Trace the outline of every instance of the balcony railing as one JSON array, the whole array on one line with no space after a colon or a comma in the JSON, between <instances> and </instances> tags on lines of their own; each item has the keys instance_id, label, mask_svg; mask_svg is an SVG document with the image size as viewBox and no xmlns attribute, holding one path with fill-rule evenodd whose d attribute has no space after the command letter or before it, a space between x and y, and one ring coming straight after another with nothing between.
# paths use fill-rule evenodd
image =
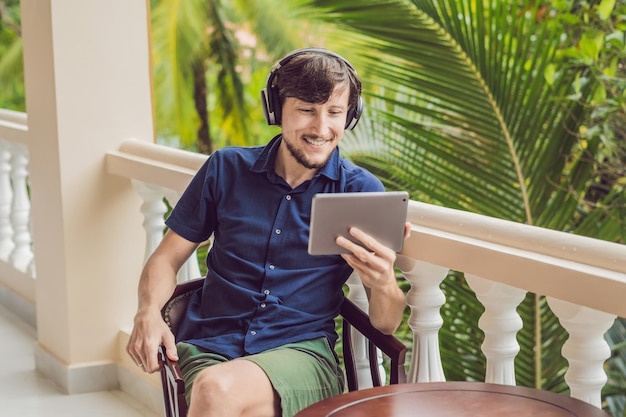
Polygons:
<instances>
[{"instance_id":1,"label":"balcony railing","mask_svg":"<svg viewBox=\"0 0 626 417\"><path fill-rule=\"evenodd\" d=\"M12 290L31 303L35 302L35 279L34 257L32 244L29 188L28 179L29 159L27 147L23 145L27 128L27 118L25 113L17 112L4 109L0 109L0 283Z\"/></svg>"}]
</instances>

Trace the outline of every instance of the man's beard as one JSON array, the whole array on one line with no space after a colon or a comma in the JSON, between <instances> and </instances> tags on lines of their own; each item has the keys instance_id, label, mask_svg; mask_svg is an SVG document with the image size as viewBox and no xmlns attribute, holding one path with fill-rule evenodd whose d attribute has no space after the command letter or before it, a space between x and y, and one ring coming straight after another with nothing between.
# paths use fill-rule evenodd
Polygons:
<instances>
[{"instance_id":1,"label":"man's beard","mask_svg":"<svg viewBox=\"0 0 626 417\"><path fill-rule=\"evenodd\" d=\"M308 160L306 156L302 150L297 148L291 143L283 139L289 151L296 161L301 165L308 169L319 169L325 166L331 156L329 155L323 162L319 163L314 163Z\"/></svg>"}]
</instances>

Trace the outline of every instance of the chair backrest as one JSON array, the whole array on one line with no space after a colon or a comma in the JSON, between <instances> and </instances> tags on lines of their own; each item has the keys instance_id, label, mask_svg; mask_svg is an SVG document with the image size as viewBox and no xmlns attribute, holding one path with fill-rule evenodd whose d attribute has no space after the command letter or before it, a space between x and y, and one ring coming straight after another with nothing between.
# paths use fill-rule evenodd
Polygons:
<instances>
[{"instance_id":1,"label":"chair backrest","mask_svg":"<svg viewBox=\"0 0 626 417\"><path fill-rule=\"evenodd\" d=\"M385 335L373 327L367 314L346 297L341 307L343 359L347 383L349 392L358 390L357 361L353 354L352 328L354 328L365 337L368 350L368 357L372 386L381 386L381 379L379 371L378 354L378 349L389 358L390 384L406 383L405 361L407 348L403 343L392 335Z\"/></svg>"},{"instance_id":2,"label":"chair backrest","mask_svg":"<svg viewBox=\"0 0 626 417\"><path fill-rule=\"evenodd\" d=\"M185 387L182 374L176 362L170 361L165 353L165 348L160 345L159 354L160 372L165 410L166 417L186 417L188 408L185 396ZM177 331L180 321L183 317L187 308L189 301L191 295L203 285L204 279L199 279L191 280L177 285L172 295L169 300L164 306L161 312L163 318L175 335Z\"/></svg>"},{"instance_id":3,"label":"chair backrest","mask_svg":"<svg viewBox=\"0 0 626 417\"><path fill-rule=\"evenodd\" d=\"M181 320L186 312L190 297L197 289L201 288L204 282L204 278L199 278L182 283L177 285L174 292L167 303L164 306L161 313L163 318L174 334L176 334Z\"/></svg>"},{"instance_id":4,"label":"chair backrest","mask_svg":"<svg viewBox=\"0 0 626 417\"><path fill-rule=\"evenodd\" d=\"M358 330L367 340L370 373L373 386L381 386L378 358L378 349L390 359L390 384L406 383L405 362L407 347L392 335L385 335L372 326L366 313L346 298L341 307L343 359L348 390L353 391L358 389L357 363L353 353L352 344L352 328ZM166 417L185 417L187 413L187 406L184 393L184 383L178 364L167 359L163 345L159 350L159 361L161 365L161 377L166 413ZM182 283L177 285L172 296L162 309L162 316L174 334L176 334L180 321L184 315L188 305L190 296L203 285L204 277Z\"/></svg>"}]
</instances>

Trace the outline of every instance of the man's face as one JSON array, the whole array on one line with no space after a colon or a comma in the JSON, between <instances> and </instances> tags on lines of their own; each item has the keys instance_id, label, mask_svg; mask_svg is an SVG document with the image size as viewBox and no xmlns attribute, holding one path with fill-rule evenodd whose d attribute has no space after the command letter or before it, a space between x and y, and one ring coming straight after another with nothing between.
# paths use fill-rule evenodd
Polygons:
<instances>
[{"instance_id":1,"label":"man's face","mask_svg":"<svg viewBox=\"0 0 626 417\"><path fill-rule=\"evenodd\" d=\"M325 104L313 104L290 97L285 99L282 111L282 129L283 141L290 153L299 164L309 169L318 169L324 166L342 137L346 123L349 97L349 88L342 88L338 86Z\"/></svg>"}]
</instances>

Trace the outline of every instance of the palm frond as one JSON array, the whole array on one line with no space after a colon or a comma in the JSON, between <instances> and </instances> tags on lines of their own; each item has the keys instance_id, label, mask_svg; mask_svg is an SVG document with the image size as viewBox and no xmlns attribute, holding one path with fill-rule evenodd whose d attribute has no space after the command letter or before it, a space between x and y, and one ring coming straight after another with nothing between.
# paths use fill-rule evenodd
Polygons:
<instances>
[{"instance_id":1,"label":"palm frond","mask_svg":"<svg viewBox=\"0 0 626 417\"><path fill-rule=\"evenodd\" d=\"M561 41L560 34L536 19L537 10L505 2L435 1L362 1L356 8L347 1L318 0L310 2L324 12L318 18L340 22L351 34L354 54L359 54L368 100L368 117L375 120L367 131L361 130L358 143L363 143L363 136L369 136L371 141L384 143L377 153L353 152L353 146L349 145L351 158L374 169L388 166L394 179L400 170L408 172L404 181L396 181L393 185L402 185L418 195L429 195L431 202L528 223L536 223L555 192L570 193L559 186L569 153L577 141L575 125L584 109L574 102L557 100L565 96L575 75L564 70L552 81L542 76L551 63ZM430 180L427 184L415 179L415 170L426 170Z\"/></svg>"},{"instance_id":2,"label":"palm frond","mask_svg":"<svg viewBox=\"0 0 626 417\"><path fill-rule=\"evenodd\" d=\"M200 8L193 1L167 0L161 0L152 8L151 19L153 64L155 94L155 107L157 130L163 135L175 137L183 143L194 143L196 139L196 132L198 121L193 100L193 91L192 62L199 59L203 52L202 45L206 45L206 21L207 11Z\"/></svg>"}]
</instances>

